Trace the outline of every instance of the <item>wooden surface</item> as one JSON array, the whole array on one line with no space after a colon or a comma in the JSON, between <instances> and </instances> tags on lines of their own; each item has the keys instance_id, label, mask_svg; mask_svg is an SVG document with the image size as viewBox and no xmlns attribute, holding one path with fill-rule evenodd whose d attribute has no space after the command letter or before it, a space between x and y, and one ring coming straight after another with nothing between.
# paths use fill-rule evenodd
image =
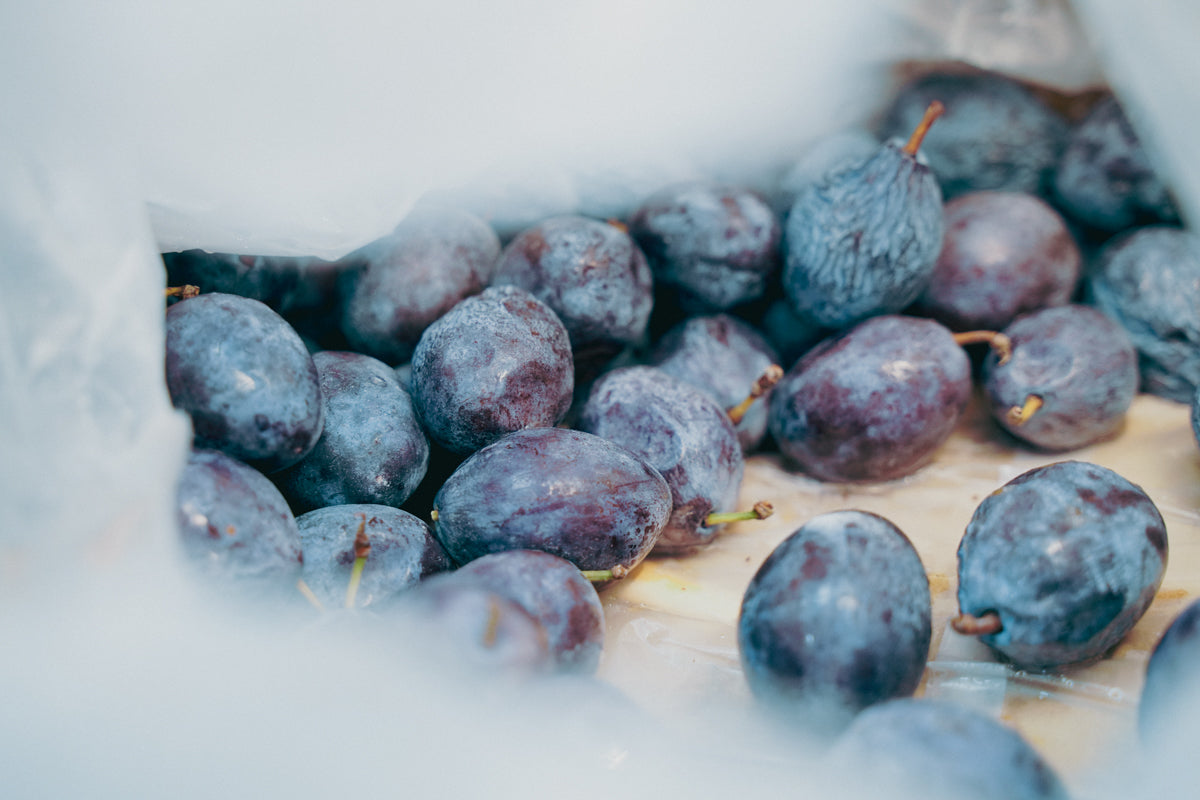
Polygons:
<instances>
[{"instance_id":1,"label":"wooden surface","mask_svg":"<svg viewBox=\"0 0 1200 800\"><path fill-rule=\"evenodd\" d=\"M609 635L600 674L649 710L665 715L685 714L715 700L749 706L751 702L738 661L735 627L743 591L760 564L780 541L814 515L839 509L860 508L886 516L909 536L926 566L932 589L934 633L929 662L920 693L946 696L983 707L1019 728L1067 778L1078 775L1136 745L1136 708L1146 661L1159 635L1190 599L1200 593L1200 448L1192 435L1187 406L1146 395L1138 397L1119 433L1105 442L1067 453L1042 453L1024 447L995 427L976 397L951 439L928 467L907 478L886 484L858 486L824 484L783 468L777 455L759 455L748 460L741 499L746 507L759 499L773 503L777 513L767 520L732 525L705 551L681 558L655 558L643 563L628 579L604 592ZM1049 674L1028 675L996 662L984 645L950 631L946 623L956 612L956 549L968 520L982 498L1009 480L1033 467L1066 459L1090 461L1108 467L1143 488L1159 507L1168 529L1169 561L1162 588L1148 613L1109 657L1089 665Z\"/></svg>"}]
</instances>

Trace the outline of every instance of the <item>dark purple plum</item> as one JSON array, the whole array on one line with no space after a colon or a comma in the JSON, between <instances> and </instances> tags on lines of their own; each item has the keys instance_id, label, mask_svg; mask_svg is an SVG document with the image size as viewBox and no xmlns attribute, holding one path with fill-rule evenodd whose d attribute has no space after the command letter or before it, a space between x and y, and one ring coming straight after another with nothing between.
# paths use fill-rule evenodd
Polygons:
<instances>
[{"instance_id":1,"label":"dark purple plum","mask_svg":"<svg viewBox=\"0 0 1200 800\"><path fill-rule=\"evenodd\" d=\"M295 517L277 488L260 472L220 451L199 449L191 452L181 473L177 489L177 512L183 553L190 566L205 579L219 586L254 591L292 591L303 564L301 540Z\"/></svg>"},{"instance_id":2,"label":"dark purple plum","mask_svg":"<svg viewBox=\"0 0 1200 800\"><path fill-rule=\"evenodd\" d=\"M412 399L428 435L446 448L460 454L472 452L515 430L558 425L570 408L574 387L574 372L570 340L562 322L550 308L527 291L515 286L497 286L464 300L424 331L412 357Z\"/></svg>"},{"instance_id":3,"label":"dark purple plum","mask_svg":"<svg viewBox=\"0 0 1200 800\"><path fill-rule=\"evenodd\" d=\"M770 431L781 452L803 471L820 480L836 482L865 482L890 480L909 475L928 463L956 426L972 393L970 361L949 330L933 320L890 314L866 320L845 332L831 337L814 347L784 375L772 391L769 409Z\"/></svg>"},{"instance_id":4,"label":"dark purple plum","mask_svg":"<svg viewBox=\"0 0 1200 800\"><path fill-rule=\"evenodd\" d=\"M906 135L917 124L930 102L939 101L947 108L944 116L924 140L923 152L947 199L974 190L1002 190L1038 193L1047 185L1067 136L1067 121L1038 98L1030 89L1013 79L995 72L935 70L914 78L897 92L886 112L880 130L881 138Z\"/></svg>"},{"instance_id":5,"label":"dark purple plum","mask_svg":"<svg viewBox=\"0 0 1200 800\"><path fill-rule=\"evenodd\" d=\"M419 209L411 213L390 233L343 258L344 273L339 282L341 329L351 349L374 356L392 365L410 359L423 330L465 298L479 293L489 284L500 249L499 237L486 222L466 212L444 209Z\"/></svg>"},{"instance_id":6,"label":"dark purple plum","mask_svg":"<svg viewBox=\"0 0 1200 800\"><path fill-rule=\"evenodd\" d=\"M946 234L931 280L915 304L917 310L956 331L1003 329L1021 313L1071 302L1082 277L1082 254L1064 220L1054 208L1035 195L1020 192L976 191L958 196L945 204Z\"/></svg>"},{"instance_id":7,"label":"dark purple plum","mask_svg":"<svg viewBox=\"0 0 1200 800\"><path fill-rule=\"evenodd\" d=\"M550 218L519 233L504 249L496 265L492 284L522 287L550 307L562 321L570 337L576 372L581 380L591 376L628 347L640 341L647 328L653 304L652 275L646 259L629 234L615 225L582 216L567 215Z\"/></svg>"},{"instance_id":8,"label":"dark purple plum","mask_svg":"<svg viewBox=\"0 0 1200 800\"><path fill-rule=\"evenodd\" d=\"M1062 451L1079 448L1108 437L1119 429L1137 393L1139 379L1136 352L1123 327L1090 306L1071 304L1024 314L1002 331L1010 341L1011 356L1003 365L993 352L983 363L983 381L991 415L1003 428L1021 440L1042 449Z\"/></svg>"},{"instance_id":9,"label":"dark purple plum","mask_svg":"<svg viewBox=\"0 0 1200 800\"><path fill-rule=\"evenodd\" d=\"M304 555L303 578L318 600L329 609L345 606L356 556L356 538L360 531L366 537L369 549L354 596L354 608L378 606L394 599L426 577L453 568L450 560L425 523L411 514L390 506L364 503L323 506L296 518Z\"/></svg>"},{"instance_id":10,"label":"dark purple plum","mask_svg":"<svg viewBox=\"0 0 1200 800\"><path fill-rule=\"evenodd\" d=\"M748 396L757 380L779 360L774 349L764 336L746 322L729 314L717 314L689 318L671 329L659 340L649 358L650 364L712 396L723 409L737 408ZM750 452L756 449L766 434L768 391L744 412L735 427L743 452Z\"/></svg>"},{"instance_id":11,"label":"dark purple plum","mask_svg":"<svg viewBox=\"0 0 1200 800\"><path fill-rule=\"evenodd\" d=\"M434 501L434 533L457 564L463 564L490 553L518 549L542 550L564 558L583 570L614 570L623 574L641 562L657 542L672 512L671 490L662 476L651 466L628 450L600 437L566 428L542 428L517 431L474 453L444 482Z\"/></svg>"},{"instance_id":12,"label":"dark purple plum","mask_svg":"<svg viewBox=\"0 0 1200 800\"><path fill-rule=\"evenodd\" d=\"M489 554L471 561L443 578L447 581L462 581L497 593L516 603L542 624L546 631L550 653L558 669L576 673L593 673L598 669L604 642L604 610L595 586L574 564L558 556L539 550L511 550Z\"/></svg>"},{"instance_id":13,"label":"dark purple plum","mask_svg":"<svg viewBox=\"0 0 1200 800\"><path fill-rule=\"evenodd\" d=\"M865 791L864 796L925 798L929 800L1068 800L1069 795L1054 768L1018 731L977 709L944 700L897 698L873 706L861 712L832 746L828 764L834 772L854 776L851 788Z\"/></svg>"},{"instance_id":14,"label":"dark purple plum","mask_svg":"<svg viewBox=\"0 0 1200 800\"><path fill-rule=\"evenodd\" d=\"M1085 277L1086 299L1125 328L1138 351L1142 390L1186 404L1200 384L1200 260L1200 237L1190 231L1166 226L1152 226L1133 230L1110 241L1099 253L1096 266Z\"/></svg>"},{"instance_id":15,"label":"dark purple plum","mask_svg":"<svg viewBox=\"0 0 1200 800\"><path fill-rule=\"evenodd\" d=\"M166 381L173 405L191 415L196 448L221 450L267 473L295 464L313 448L323 429L324 414L318 377L311 355L295 330L276 312L260 301L225 293L209 293L174 304L166 312Z\"/></svg>"},{"instance_id":16,"label":"dark purple plum","mask_svg":"<svg viewBox=\"0 0 1200 800\"><path fill-rule=\"evenodd\" d=\"M767 707L814 733L825 736L841 731L857 713L874 704L913 694L923 673L931 641L931 595L921 560L906 535L885 518L864 511L846 510L817 515L781 542L757 571L744 593L737 628L739 653L745 676L755 697Z\"/></svg>"},{"instance_id":17,"label":"dark purple plum","mask_svg":"<svg viewBox=\"0 0 1200 800\"><path fill-rule=\"evenodd\" d=\"M943 198L934 175L918 156L919 147L942 107L934 102L907 141L889 140L871 157L834 172L801 191L789 213L784 232L782 286L798 315L819 326L842 330L869 316L899 312L913 302L929 282L942 245L944 229Z\"/></svg>"},{"instance_id":18,"label":"dark purple plum","mask_svg":"<svg viewBox=\"0 0 1200 800\"><path fill-rule=\"evenodd\" d=\"M554 667L546 631L539 621L517 603L498 592L462 581L446 581L444 575L434 575L403 595L398 605L399 617L406 627L399 628L408 641L424 650L426 656L450 669L479 675L494 681L498 674L523 677L532 674L543 675Z\"/></svg>"},{"instance_id":19,"label":"dark purple plum","mask_svg":"<svg viewBox=\"0 0 1200 800\"><path fill-rule=\"evenodd\" d=\"M1200 599L1193 599L1172 621L1155 645L1147 662L1138 710L1138 724L1142 742L1149 747L1171 743L1172 739L1192 730L1200 707Z\"/></svg>"},{"instance_id":20,"label":"dark purple plum","mask_svg":"<svg viewBox=\"0 0 1200 800\"><path fill-rule=\"evenodd\" d=\"M1102 657L1123 638L1148 608L1161 582L1168 557L1167 531L1158 509L1142 489L1106 467L1082 461L1064 461L1029 470L986 497L973 514L958 548L958 601L961 614L952 621L958 632L976 636L1001 656L1021 668L1041 670L1090 661Z\"/></svg>"},{"instance_id":21,"label":"dark purple plum","mask_svg":"<svg viewBox=\"0 0 1200 800\"><path fill-rule=\"evenodd\" d=\"M708 516L714 512L734 512L744 471L744 459L736 433L725 410L709 395L655 367L636 365L609 371L595 383L581 411L576 427L626 448L660 473L670 487L672 506L670 519L654 547L655 554L683 553L710 543L722 526L708 523Z\"/></svg>"},{"instance_id":22,"label":"dark purple plum","mask_svg":"<svg viewBox=\"0 0 1200 800\"><path fill-rule=\"evenodd\" d=\"M320 380L324 409L324 430L313 449L296 464L272 476L297 514L325 506L353 503L371 503L399 507L413 493L425 475L429 460L429 445L407 392L402 388L392 367L370 356L353 352L321 351L313 356Z\"/></svg>"},{"instance_id":23,"label":"dark purple plum","mask_svg":"<svg viewBox=\"0 0 1200 800\"><path fill-rule=\"evenodd\" d=\"M655 278L679 294L682 307L692 313L708 313L727 310L761 297L779 265L780 223L766 199L750 189L706 181L693 181L666 186L646 199L630 217L630 232L646 254Z\"/></svg>"},{"instance_id":24,"label":"dark purple plum","mask_svg":"<svg viewBox=\"0 0 1200 800\"><path fill-rule=\"evenodd\" d=\"M1119 102L1112 94L1099 99L1090 111L1072 130L1057 165L1053 183L1055 200L1064 211L1080 223L1101 231L1114 232L1141 225L1178 221L1178 214L1167 187L1156 170Z\"/></svg>"}]
</instances>

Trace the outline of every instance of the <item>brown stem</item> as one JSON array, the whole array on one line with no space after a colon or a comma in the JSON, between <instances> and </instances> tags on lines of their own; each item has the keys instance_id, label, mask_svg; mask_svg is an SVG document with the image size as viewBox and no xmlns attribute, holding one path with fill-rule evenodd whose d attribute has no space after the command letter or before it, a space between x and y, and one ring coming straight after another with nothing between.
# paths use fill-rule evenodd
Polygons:
<instances>
[{"instance_id":1,"label":"brown stem","mask_svg":"<svg viewBox=\"0 0 1200 800\"><path fill-rule=\"evenodd\" d=\"M1011 357L1012 351L1011 339L1004 333L986 330L977 330L952 334L955 342L961 346L986 342L997 355L999 364L1006 364Z\"/></svg>"},{"instance_id":2,"label":"brown stem","mask_svg":"<svg viewBox=\"0 0 1200 800\"><path fill-rule=\"evenodd\" d=\"M366 514L362 512L360 522L354 542L354 550L355 558L345 600L345 608L353 608L361 581L362 574L371 549L370 541L366 533Z\"/></svg>"},{"instance_id":3,"label":"brown stem","mask_svg":"<svg viewBox=\"0 0 1200 800\"><path fill-rule=\"evenodd\" d=\"M1030 394L1025 398L1024 403L1020 406L1014 406L1009 409L1006 414L1006 418L1009 423L1015 426L1020 426L1027 422L1037 411L1043 407L1044 401L1041 396L1034 394Z\"/></svg>"},{"instance_id":4,"label":"brown stem","mask_svg":"<svg viewBox=\"0 0 1200 800\"><path fill-rule=\"evenodd\" d=\"M731 422L735 425L739 424L755 401L761 397L781 379L784 373L782 368L776 364L771 364L756 380L752 386L749 395L737 405L727 410L727 414Z\"/></svg>"},{"instance_id":5,"label":"brown stem","mask_svg":"<svg viewBox=\"0 0 1200 800\"><path fill-rule=\"evenodd\" d=\"M1000 632L1003 628L1002 621L997 613L989 611L978 617L965 613L961 613L950 620L951 627L960 634L971 636L982 636Z\"/></svg>"},{"instance_id":6,"label":"brown stem","mask_svg":"<svg viewBox=\"0 0 1200 800\"><path fill-rule=\"evenodd\" d=\"M939 101L935 100L930 103L925 112L922 119L903 148L903 152L910 156L916 155L924 138L934 121L944 113L946 107Z\"/></svg>"},{"instance_id":7,"label":"brown stem","mask_svg":"<svg viewBox=\"0 0 1200 800\"><path fill-rule=\"evenodd\" d=\"M182 299L189 299L198 296L200 290L198 286L189 284L184 284L179 286L166 287L165 292L165 298L176 297Z\"/></svg>"}]
</instances>

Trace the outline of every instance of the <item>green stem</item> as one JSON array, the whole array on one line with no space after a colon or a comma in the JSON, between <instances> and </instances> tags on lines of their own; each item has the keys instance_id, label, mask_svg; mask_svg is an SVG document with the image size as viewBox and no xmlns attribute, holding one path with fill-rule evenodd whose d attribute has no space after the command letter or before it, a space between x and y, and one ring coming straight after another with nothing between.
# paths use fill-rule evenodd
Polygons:
<instances>
[{"instance_id":1,"label":"green stem","mask_svg":"<svg viewBox=\"0 0 1200 800\"><path fill-rule=\"evenodd\" d=\"M628 573L630 569L621 565L616 565L610 569L600 570L581 570L581 572L586 579L594 583L604 582L624 578Z\"/></svg>"},{"instance_id":2,"label":"green stem","mask_svg":"<svg viewBox=\"0 0 1200 800\"><path fill-rule=\"evenodd\" d=\"M705 526L711 526L728 523L742 521L764 519L774 514L774 508L770 503L759 501L751 510L732 512L718 512L710 513L705 519Z\"/></svg>"}]
</instances>

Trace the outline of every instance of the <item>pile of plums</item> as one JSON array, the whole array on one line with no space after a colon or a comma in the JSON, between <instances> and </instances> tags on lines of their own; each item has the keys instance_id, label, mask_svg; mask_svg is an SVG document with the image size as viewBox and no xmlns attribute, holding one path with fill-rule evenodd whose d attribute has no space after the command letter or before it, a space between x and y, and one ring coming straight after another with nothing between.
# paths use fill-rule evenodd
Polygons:
<instances>
[{"instance_id":1,"label":"pile of plums","mask_svg":"<svg viewBox=\"0 0 1200 800\"><path fill-rule=\"evenodd\" d=\"M887 105L879 131L845 131L813 145L771 194L700 180L661 188L620 221L561 215L501 236L484 221L455 208L421 207L388 235L336 261L188 252L163 254L170 287L168 291L166 377L172 401L192 417L195 445L178 489L182 550L205 581L254 596L434 625L456 655L488 669L596 671L604 648L603 587L626 578L646 557L685 556L710 544L727 523L770 515L769 503L737 509L746 457L772 451L786 468L831 483L875 483L905 478L934 460L977 390L1008 445L1064 454L1115 435L1138 390L1200 405L1200 240L1186 230L1115 97L1101 98L1083 117L1067 118L1030 87L991 72L936 68L906 84ZM1026 742L1001 723L965 709L912 699L930 654L931 614L927 574L906 535L885 518L850 508L810 519L777 547L747 586L736 633L746 680L763 707L834 742L836 755L870 763L884 787L938 771L945 797L1065 797L1061 782ZM1021 669L1047 670L1104 657L1144 614L1167 566L1167 530L1153 502L1127 478L1085 461L1063 460L1016 477L980 503L959 545L958 614L951 623ZM1200 666L1192 621L1163 640L1170 649L1148 674L1147 697L1171 692L1159 675Z\"/></svg>"}]
</instances>

